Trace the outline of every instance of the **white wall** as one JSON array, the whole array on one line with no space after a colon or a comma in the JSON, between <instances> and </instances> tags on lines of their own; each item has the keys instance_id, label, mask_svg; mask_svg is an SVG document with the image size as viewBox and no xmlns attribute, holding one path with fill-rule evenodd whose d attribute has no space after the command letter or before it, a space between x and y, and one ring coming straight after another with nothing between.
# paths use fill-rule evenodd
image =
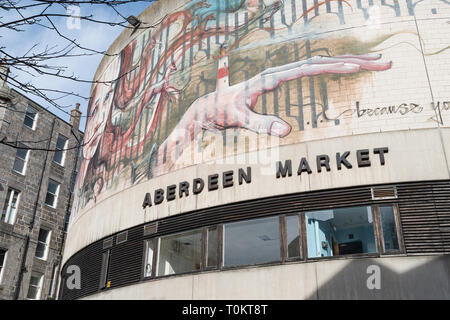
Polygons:
<instances>
[{"instance_id":1,"label":"white wall","mask_svg":"<svg viewBox=\"0 0 450 320\"><path fill-rule=\"evenodd\" d=\"M270 167L249 163L222 165L209 162L178 170L126 189L104 200L78 216L71 224L65 249L64 261L82 248L99 239L124 229L153 220L190 211L233 202L299 192L363 185L399 182L450 179L449 169L450 142L450 128L441 128L442 138L438 129L424 129L367 134L315 141L279 147L279 157L281 161L291 158L293 166L293 177L276 179L275 171L276 158L270 159ZM201 177L207 182L207 175L215 173L221 173L226 170L244 168L248 165L252 167L252 183L240 185L236 182L233 187L209 192L205 189L202 193L174 200L142 209L145 193L149 192L153 195L154 190L184 181L192 182L193 178ZM339 172L336 167L335 152L350 151L349 161L354 165L352 169L343 168ZM371 167L357 168L356 153L357 149L370 149ZM315 157L320 154L329 154L331 171L318 173L316 169ZM306 157L309 161L313 173L307 176L304 172L299 178L296 172L301 157ZM378 156L373 155L372 150L378 147L388 147L390 152L385 155L386 161L384 166L380 165Z\"/></svg>"},{"instance_id":2,"label":"white wall","mask_svg":"<svg viewBox=\"0 0 450 320\"><path fill-rule=\"evenodd\" d=\"M150 299L216 300L217 299L230 300L287 299L450 299L450 284L448 271L450 267L450 256L440 256L403 257L399 256L369 259L345 259L262 267L255 267L243 269L218 272L212 272L160 279L120 288L109 290L83 299L133 299L137 300ZM376 265L380 268L380 289L368 289L367 280L374 273L367 273L368 267Z\"/></svg>"}]
</instances>

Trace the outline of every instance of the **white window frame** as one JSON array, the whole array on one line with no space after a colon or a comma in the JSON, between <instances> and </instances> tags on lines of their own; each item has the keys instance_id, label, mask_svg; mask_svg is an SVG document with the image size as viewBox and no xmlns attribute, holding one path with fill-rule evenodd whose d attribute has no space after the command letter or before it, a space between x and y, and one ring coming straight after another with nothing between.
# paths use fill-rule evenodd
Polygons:
<instances>
[{"instance_id":1,"label":"white window frame","mask_svg":"<svg viewBox=\"0 0 450 320\"><path fill-rule=\"evenodd\" d=\"M56 143L55 150L58 150L57 145L58 141L60 138L61 137L65 138L66 140L62 149L61 150L63 151L55 151L53 158L53 162L54 162L61 166L64 166L65 161L66 157L66 151L69 140L68 138L61 134L58 134L57 140ZM57 152L62 152L62 154L61 163L56 161L55 158Z\"/></svg>"},{"instance_id":2,"label":"white window frame","mask_svg":"<svg viewBox=\"0 0 450 320\"><path fill-rule=\"evenodd\" d=\"M52 279L50 287L49 297L51 298L55 298L56 290L56 288L58 284L58 266L56 265L55 264L52 276Z\"/></svg>"},{"instance_id":3,"label":"white window frame","mask_svg":"<svg viewBox=\"0 0 450 320\"><path fill-rule=\"evenodd\" d=\"M28 290L27 295L27 300L39 300L41 295L42 289L43 280L44 276L42 273L34 272L34 270L31 274L30 278L29 287L31 286L36 287L38 288L36 296L34 299L28 297L29 292L29 288ZM38 275L39 277L39 282L37 286L32 285L31 282L33 275Z\"/></svg>"},{"instance_id":4,"label":"white window frame","mask_svg":"<svg viewBox=\"0 0 450 320\"><path fill-rule=\"evenodd\" d=\"M59 194L60 188L60 183L57 182L51 179L49 179L47 186L47 188L46 197L44 201L45 205L46 205L52 208L56 208L57 206ZM50 182L57 184L57 189L55 194L49 192L49 188ZM50 193L54 195L54 203L51 205L46 202L47 194Z\"/></svg>"},{"instance_id":5,"label":"white window frame","mask_svg":"<svg viewBox=\"0 0 450 320\"><path fill-rule=\"evenodd\" d=\"M46 261L48 257L48 255L50 244L52 232L50 229L42 228L40 228L39 233L40 235L41 230L44 230L48 232L45 242L43 242L39 241L39 236L38 234L37 244L42 243L40 244L44 244L45 248L44 252L43 257L38 257L35 251L35 256L36 258L41 260ZM36 250L37 252L37 248L36 246Z\"/></svg>"},{"instance_id":6,"label":"white window frame","mask_svg":"<svg viewBox=\"0 0 450 320\"><path fill-rule=\"evenodd\" d=\"M156 240L152 238L152 239L145 240L145 251L144 270L144 277L147 278L152 276L153 263L155 255L155 248L152 248L151 256L150 258L149 256L149 248L154 245L155 241ZM147 267L150 263L150 270L151 271L147 272ZM150 261L149 262L149 257L150 259Z\"/></svg>"},{"instance_id":7,"label":"white window frame","mask_svg":"<svg viewBox=\"0 0 450 320\"><path fill-rule=\"evenodd\" d=\"M8 200L8 196L5 200L5 204L8 203L5 216L3 220L3 208L2 210L1 221L9 224L14 225L16 217L16 215L19 204L21 192L13 188L8 188L7 195L10 194L9 198ZM15 193L17 193L17 199L15 205L14 211L11 217L11 208ZM10 221L12 222L7 222Z\"/></svg>"},{"instance_id":8,"label":"white window frame","mask_svg":"<svg viewBox=\"0 0 450 320\"><path fill-rule=\"evenodd\" d=\"M36 128L36 125L38 118L39 113L37 109L30 105L28 105L26 111L27 113L29 108L33 109L35 112L35 116L33 120L33 125L34 126L30 127L29 126L25 124L25 118L28 116L26 112L25 114L24 123L24 125L27 127L33 130L37 129Z\"/></svg>"},{"instance_id":9,"label":"white window frame","mask_svg":"<svg viewBox=\"0 0 450 320\"><path fill-rule=\"evenodd\" d=\"M4 271L6 267L6 263L8 256L8 250L4 249L0 249L6 252L5 253L3 263L1 266L0 275L0 286L2 283L3 279Z\"/></svg>"},{"instance_id":10,"label":"white window frame","mask_svg":"<svg viewBox=\"0 0 450 320\"><path fill-rule=\"evenodd\" d=\"M27 166L29 158L30 153L30 149L26 149L27 151L27 153L25 159L23 159L19 157L19 159L24 161L24 164L22 172L18 171L14 169L14 164L13 167L13 171L22 175L25 175L26 173ZM22 147L27 147L27 146L21 143L19 144L19 148L20 146L23 150L24 148ZM15 157L15 161L18 158L17 153L19 149L17 149Z\"/></svg>"}]
</instances>

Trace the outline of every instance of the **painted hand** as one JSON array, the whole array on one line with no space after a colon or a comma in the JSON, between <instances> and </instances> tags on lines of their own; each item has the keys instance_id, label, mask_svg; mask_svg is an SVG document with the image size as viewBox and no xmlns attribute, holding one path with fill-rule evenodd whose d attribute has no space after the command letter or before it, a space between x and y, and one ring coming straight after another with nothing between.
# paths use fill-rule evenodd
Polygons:
<instances>
[{"instance_id":1,"label":"painted hand","mask_svg":"<svg viewBox=\"0 0 450 320\"><path fill-rule=\"evenodd\" d=\"M219 60L219 71L216 91L201 97L194 101L183 116L175 129L169 136L159 150L159 159L171 166L176 159L175 147L178 146L176 154L182 152L183 147L196 139L197 134L204 130L222 130L228 128L244 128L257 133L263 133L280 137L284 137L289 134L291 128L289 124L277 116L254 113L254 108L260 95L275 89L282 83L306 76L313 76L325 74L349 74L356 73L362 70L373 71L383 71L391 68L392 63L380 61L381 55L377 54L368 54L366 55L318 56L276 67L269 68L246 81L232 86L228 86L228 61L223 59Z\"/></svg>"}]
</instances>

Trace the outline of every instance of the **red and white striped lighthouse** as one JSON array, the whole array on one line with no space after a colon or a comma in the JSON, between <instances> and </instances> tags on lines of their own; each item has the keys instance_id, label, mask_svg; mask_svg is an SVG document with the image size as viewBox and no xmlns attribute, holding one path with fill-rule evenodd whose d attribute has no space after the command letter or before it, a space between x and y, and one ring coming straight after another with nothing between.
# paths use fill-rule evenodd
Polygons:
<instances>
[{"instance_id":1,"label":"red and white striped lighthouse","mask_svg":"<svg viewBox=\"0 0 450 320\"><path fill-rule=\"evenodd\" d=\"M217 88L216 90L218 91L224 88L228 88L229 86L229 72L228 55L226 51L226 45L222 45L220 49L220 54L218 63L217 84Z\"/></svg>"}]
</instances>

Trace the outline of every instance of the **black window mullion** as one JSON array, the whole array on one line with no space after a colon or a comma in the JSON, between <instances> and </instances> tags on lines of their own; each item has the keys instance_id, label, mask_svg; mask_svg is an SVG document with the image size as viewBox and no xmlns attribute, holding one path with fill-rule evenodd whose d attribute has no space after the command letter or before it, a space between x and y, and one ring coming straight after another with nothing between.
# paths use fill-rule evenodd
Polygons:
<instances>
[{"instance_id":1,"label":"black window mullion","mask_svg":"<svg viewBox=\"0 0 450 320\"><path fill-rule=\"evenodd\" d=\"M288 255L287 244L287 240L286 221L286 216L284 215L280 215L279 218L280 226L279 224L280 240L280 254L281 262L285 262L288 258L289 259Z\"/></svg>"},{"instance_id":2,"label":"black window mullion","mask_svg":"<svg viewBox=\"0 0 450 320\"><path fill-rule=\"evenodd\" d=\"M224 245L223 236L224 232L223 231L224 226L225 225L221 224L217 226L218 238L218 257L217 262L219 271L220 270L222 270L223 266L223 259Z\"/></svg>"},{"instance_id":3,"label":"black window mullion","mask_svg":"<svg viewBox=\"0 0 450 320\"><path fill-rule=\"evenodd\" d=\"M153 247L153 252L152 267L151 278L155 278L156 276L157 265L158 261L159 249L160 237L157 237L152 239L154 248Z\"/></svg>"}]
</instances>

